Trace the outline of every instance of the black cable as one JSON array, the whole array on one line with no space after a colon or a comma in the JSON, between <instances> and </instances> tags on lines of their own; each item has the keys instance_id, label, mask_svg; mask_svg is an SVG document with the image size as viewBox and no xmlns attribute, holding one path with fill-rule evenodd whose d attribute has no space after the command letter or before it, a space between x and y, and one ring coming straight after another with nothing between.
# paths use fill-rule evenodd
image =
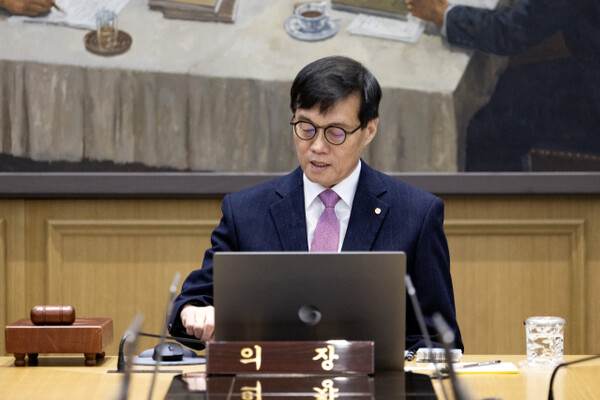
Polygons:
<instances>
[{"instance_id":1,"label":"black cable","mask_svg":"<svg viewBox=\"0 0 600 400\"><path fill-rule=\"evenodd\" d=\"M180 273L176 272L172 283L169 290L169 295L165 314L165 318L160 338L159 347L158 347L161 351L159 351L156 358L155 371L153 375L148 395L148 400L152 400L153 391L154 389L157 376L158 376L159 366L162 360L161 352L164 345L167 334L168 328L168 322L171 317L175 295L180 277Z\"/></svg>"},{"instance_id":2,"label":"black cable","mask_svg":"<svg viewBox=\"0 0 600 400\"><path fill-rule=\"evenodd\" d=\"M125 368L124 347L125 342L127 338L131 332L130 331L126 331L122 338L120 342L118 355L117 370L119 372L123 372Z\"/></svg>"},{"instance_id":3,"label":"black cable","mask_svg":"<svg viewBox=\"0 0 600 400\"><path fill-rule=\"evenodd\" d=\"M170 335L165 337L165 339L171 339L176 341L192 343L201 344L206 344L206 341L203 341L198 339L172 336L171 337ZM161 338L161 335L152 334L143 332L142 332L137 333L141 336L156 338Z\"/></svg>"},{"instance_id":4,"label":"black cable","mask_svg":"<svg viewBox=\"0 0 600 400\"><path fill-rule=\"evenodd\" d=\"M557 365L554 369L550 379L549 388L548 400L552 400L554 399L553 394L553 382L557 372L559 368L567 366L574 364L583 362L595 359L600 358L600 354L596 355L573 361L561 363Z\"/></svg>"},{"instance_id":5,"label":"black cable","mask_svg":"<svg viewBox=\"0 0 600 400\"><path fill-rule=\"evenodd\" d=\"M433 376L439 380L444 399L449 400L443 382L444 376L438 367L433 352L433 347L421 308L417 298L416 290L410 276L406 273L405 278L406 289L412 304L413 308L421 333L422 334L431 358L432 363L435 371Z\"/></svg>"},{"instance_id":6,"label":"black cable","mask_svg":"<svg viewBox=\"0 0 600 400\"><path fill-rule=\"evenodd\" d=\"M439 332L443 345L445 351L447 367L455 400L468 400L470 397L460 384L456 376L453 366L451 352L451 347L453 346L455 339L455 334L443 317L440 312L435 312L432 317L433 322Z\"/></svg>"},{"instance_id":7,"label":"black cable","mask_svg":"<svg viewBox=\"0 0 600 400\"><path fill-rule=\"evenodd\" d=\"M120 346L120 357L123 356L123 360L125 360L123 353L127 354L126 362L122 362L123 373L124 371L123 378L118 397L119 400L127 400L131 378L132 368L132 361L133 355L136 351L138 337L138 333L143 323L144 319L143 314L137 314L134 318L126 332ZM128 345L124 352L126 342Z\"/></svg>"}]
</instances>

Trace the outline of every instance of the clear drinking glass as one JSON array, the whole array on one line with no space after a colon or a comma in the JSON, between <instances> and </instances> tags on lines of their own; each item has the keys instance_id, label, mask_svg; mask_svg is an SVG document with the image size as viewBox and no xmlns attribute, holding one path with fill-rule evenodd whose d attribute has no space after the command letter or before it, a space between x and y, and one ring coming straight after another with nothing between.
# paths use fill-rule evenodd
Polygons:
<instances>
[{"instance_id":1,"label":"clear drinking glass","mask_svg":"<svg viewBox=\"0 0 600 400\"><path fill-rule=\"evenodd\" d=\"M109 50L115 47L117 43L118 32L117 21L117 14L113 11L105 9L101 9L96 15L97 36L99 49Z\"/></svg>"},{"instance_id":2,"label":"clear drinking glass","mask_svg":"<svg viewBox=\"0 0 600 400\"><path fill-rule=\"evenodd\" d=\"M564 330L565 320L559 317L543 316L539 317L530 317L524 323L526 330L526 336L527 362L528 366L554 366L563 361Z\"/></svg>"}]
</instances>

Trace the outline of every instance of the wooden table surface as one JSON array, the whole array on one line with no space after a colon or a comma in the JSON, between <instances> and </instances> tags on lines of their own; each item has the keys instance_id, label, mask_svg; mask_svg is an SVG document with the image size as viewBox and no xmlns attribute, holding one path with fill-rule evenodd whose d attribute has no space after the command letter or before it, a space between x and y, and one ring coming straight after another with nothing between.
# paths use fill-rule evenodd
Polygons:
<instances>
[{"instance_id":1,"label":"wooden table surface","mask_svg":"<svg viewBox=\"0 0 600 400\"><path fill-rule=\"evenodd\" d=\"M525 400L548 399L549 380L553 369L528 369L520 368L518 374L462 374L457 377L474 399L484 399ZM561 368L555 377L554 388L554 399L559 400L566 399L571 400L596 399L600 398L600 358L590 361ZM461 361L466 362L478 362L494 360L500 360L504 362L511 362L519 368L519 362L526 359L526 355L465 355ZM571 361L586 357L571 355L565 357L565 361ZM439 398L443 398L439 385L436 381L434 385Z\"/></svg>"},{"instance_id":2,"label":"wooden table surface","mask_svg":"<svg viewBox=\"0 0 600 400\"><path fill-rule=\"evenodd\" d=\"M117 357L107 357L94 367L83 367L83 357L59 357L40 355L39 366L13 367L14 357L0 357L0 397L14 399L116 399L123 375L107 372L116 369ZM547 399L551 370L540 371L521 369L518 374L484 374L462 375L458 378L475 398L530 399ZM555 399L595 399L600 395L600 359L574 365L561 370L555 379L554 392ZM172 378L181 371L187 372L204 371L204 365L196 366L166 367L160 368L173 371L172 373L160 373L157 379L153 399L163 399L169 388ZM129 399L147 399L152 376L148 373L137 373L132 375ZM499 359L517 364L526 357L517 355L465 355L462 361L473 362ZM438 381L433 383L439 398L443 398ZM566 361L582 358L579 356L565 356ZM152 367L135 366L135 369L152 369Z\"/></svg>"}]
</instances>

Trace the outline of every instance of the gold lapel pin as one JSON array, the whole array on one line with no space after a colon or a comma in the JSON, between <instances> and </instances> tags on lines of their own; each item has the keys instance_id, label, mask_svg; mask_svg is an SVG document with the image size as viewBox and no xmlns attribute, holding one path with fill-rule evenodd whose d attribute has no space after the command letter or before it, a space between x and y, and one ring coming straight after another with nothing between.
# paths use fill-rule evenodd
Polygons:
<instances>
[{"instance_id":1,"label":"gold lapel pin","mask_svg":"<svg viewBox=\"0 0 600 400\"><path fill-rule=\"evenodd\" d=\"M377 208L374 210L375 214L379 215L381 213L381 209L379 208Z\"/></svg>"}]
</instances>

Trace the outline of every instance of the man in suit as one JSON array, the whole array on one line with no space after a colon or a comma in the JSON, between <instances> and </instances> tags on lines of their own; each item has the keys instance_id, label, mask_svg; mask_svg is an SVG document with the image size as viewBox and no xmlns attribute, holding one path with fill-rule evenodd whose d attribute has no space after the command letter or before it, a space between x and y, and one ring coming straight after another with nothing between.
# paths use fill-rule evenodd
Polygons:
<instances>
[{"instance_id":1,"label":"man in suit","mask_svg":"<svg viewBox=\"0 0 600 400\"><path fill-rule=\"evenodd\" d=\"M467 170L479 171L483 170L492 171L523 170L522 159L532 147L571 151L600 153L600 32L600 0L520 0L512 7L500 7L495 10L456 5L452 6L445 0L407 0L407 6L414 16L436 23L451 44L500 55L514 55L556 34L564 41L562 48L552 59L511 68L502 75L490 103L478 112L470 123L467 141Z\"/></svg>"},{"instance_id":2,"label":"man in suit","mask_svg":"<svg viewBox=\"0 0 600 400\"><path fill-rule=\"evenodd\" d=\"M211 340L214 335L214 316L212 284L212 260L216 251L403 251L407 253L407 272L411 275L418 292L428 326L434 334L430 317L436 311L441 313L456 333L458 347L463 347L456 319L447 243L443 230L443 203L439 198L374 170L361 160L362 151L376 136L381 89L375 77L357 61L344 57L326 57L304 67L296 77L291 88L292 133L300 166L290 174L266 183L224 197L222 207L223 217L211 237L212 247L206 252L202 269L192 272L183 284L182 291L175 301L171 332ZM414 314L409 306L407 312L407 349L415 349L424 345ZM332 204L323 196L335 198Z\"/></svg>"},{"instance_id":3,"label":"man in suit","mask_svg":"<svg viewBox=\"0 0 600 400\"><path fill-rule=\"evenodd\" d=\"M482 51L502 55L515 54L560 31L563 35L567 47L575 58L583 64L593 68L600 68L600 3L596 0L520 0L512 7L504 7L494 10L465 6L453 6L446 0L406 0L407 5L413 16L436 23L447 37L449 43Z\"/></svg>"}]
</instances>

